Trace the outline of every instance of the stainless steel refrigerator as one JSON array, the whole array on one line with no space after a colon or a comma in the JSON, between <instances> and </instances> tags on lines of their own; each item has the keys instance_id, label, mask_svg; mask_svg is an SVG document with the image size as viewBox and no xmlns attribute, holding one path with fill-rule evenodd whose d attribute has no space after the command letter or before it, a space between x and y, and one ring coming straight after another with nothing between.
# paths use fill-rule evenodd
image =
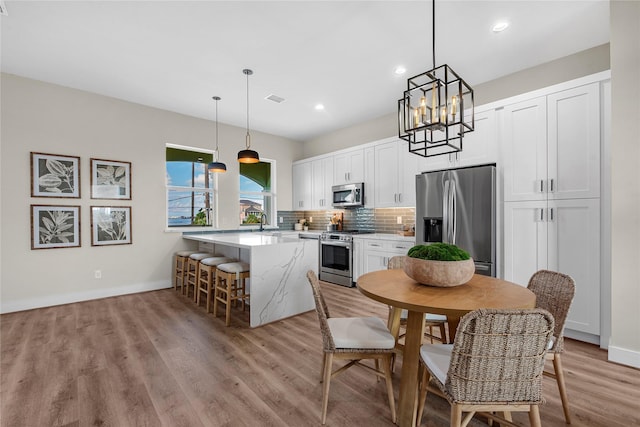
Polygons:
<instances>
[{"instance_id":1,"label":"stainless steel refrigerator","mask_svg":"<svg viewBox=\"0 0 640 427\"><path fill-rule=\"evenodd\" d=\"M427 244L437 242L452 243L467 251L475 261L477 274L496 277L496 170L495 165L478 166L422 173L416 176L416 244Z\"/></svg>"}]
</instances>

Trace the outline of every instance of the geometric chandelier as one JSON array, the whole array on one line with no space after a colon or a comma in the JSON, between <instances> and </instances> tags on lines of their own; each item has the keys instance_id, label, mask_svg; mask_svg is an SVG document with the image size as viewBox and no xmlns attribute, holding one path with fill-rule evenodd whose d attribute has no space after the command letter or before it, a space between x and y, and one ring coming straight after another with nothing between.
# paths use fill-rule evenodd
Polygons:
<instances>
[{"instance_id":1,"label":"geometric chandelier","mask_svg":"<svg viewBox=\"0 0 640 427\"><path fill-rule=\"evenodd\" d=\"M435 63L435 0L432 0L432 52L433 68L425 72L408 79L407 88L402 97L398 102L398 134L400 138L409 142L409 151L420 156L427 157L453 153L462 151L462 140L465 133L473 131L475 122L474 107L474 93L472 88L450 67L446 64L436 67Z\"/></svg>"}]
</instances>

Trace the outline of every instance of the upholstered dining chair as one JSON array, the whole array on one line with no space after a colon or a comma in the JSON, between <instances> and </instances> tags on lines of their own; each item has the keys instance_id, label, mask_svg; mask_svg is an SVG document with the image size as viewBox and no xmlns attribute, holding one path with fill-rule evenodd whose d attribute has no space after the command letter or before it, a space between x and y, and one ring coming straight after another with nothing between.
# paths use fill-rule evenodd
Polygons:
<instances>
[{"instance_id":1,"label":"upholstered dining chair","mask_svg":"<svg viewBox=\"0 0 640 427\"><path fill-rule=\"evenodd\" d=\"M429 313L425 313L425 328L428 328L427 336L430 340L431 344L435 338L443 343L448 343L446 329L447 318L443 315ZM406 258L406 256L395 256L389 259L387 266L388 269L402 269ZM399 328L398 332L392 331L396 337L396 349L397 347L401 352L404 346L397 341L404 336L404 335ZM400 326L405 325L406 324L407 314L407 310L402 310ZM388 324L391 328L391 319L393 307L389 306L389 315ZM433 333L434 326L438 328L440 333L439 337L435 336Z\"/></svg>"},{"instance_id":2,"label":"upholstered dining chair","mask_svg":"<svg viewBox=\"0 0 640 427\"><path fill-rule=\"evenodd\" d=\"M309 270L307 275L313 294L323 340L323 362L321 370L321 382L323 382L322 413L322 424L324 425L326 421L330 383L331 379L352 366L357 364L373 371L376 375L385 379L392 420L395 424L396 414L391 374L391 357L394 351L395 340L382 320L376 317L359 317L339 318L331 317L326 303L322 294L317 276L313 271ZM334 359L349 360L347 364L332 372ZM375 359L375 369L359 362L365 359Z\"/></svg>"},{"instance_id":3,"label":"upholstered dining chair","mask_svg":"<svg viewBox=\"0 0 640 427\"><path fill-rule=\"evenodd\" d=\"M555 323L555 329L552 337L548 345L547 360L551 360L553 364L553 372L544 371L544 375L556 379L561 399L566 423L571 424L570 412L561 359L561 354L563 350L563 332L566 320L575 292L575 281L569 276L562 273L545 270L541 270L533 274L528 283L528 287L536 296L536 307L547 310L553 315Z\"/></svg>"},{"instance_id":4,"label":"upholstered dining chair","mask_svg":"<svg viewBox=\"0 0 640 427\"><path fill-rule=\"evenodd\" d=\"M451 414L450 427L464 427L470 422L476 412L481 412L491 420L499 421L501 425L517 426L511 420L511 412L528 412L531 427L541 427L538 405L543 402L542 393L542 381L547 345L554 329L554 319L548 311L541 309L502 310L492 309L481 309L469 313L461 318L453 344L442 345L424 344L420 349L422 375L419 395L418 424L422 416L428 391L441 395L451 403ZM504 417L497 416L495 412L504 412Z\"/></svg>"}]
</instances>

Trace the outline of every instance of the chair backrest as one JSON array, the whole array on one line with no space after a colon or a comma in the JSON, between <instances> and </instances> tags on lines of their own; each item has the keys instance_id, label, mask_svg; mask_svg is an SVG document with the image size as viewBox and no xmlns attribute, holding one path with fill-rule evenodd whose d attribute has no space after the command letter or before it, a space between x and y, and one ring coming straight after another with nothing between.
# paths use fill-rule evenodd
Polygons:
<instances>
[{"instance_id":1,"label":"chair backrest","mask_svg":"<svg viewBox=\"0 0 640 427\"><path fill-rule=\"evenodd\" d=\"M330 316L329 311L321 291L318 278L313 270L309 270L307 273L307 277L312 289L312 291L314 298L316 310L323 338L323 347L324 351L331 351L335 350L335 344L333 340L327 320Z\"/></svg>"},{"instance_id":2,"label":"chair backrest","mask_svg":"<svg viewBox=\"0 0 640 427\"><path fill-rule=\"evenodd\" d=\"M480 403L497 402L505 402L531 404L542 402L542 375L547 344L553 331L554 320L551 314L545 310L538 309L506 310L480 309L469 313L462 318L459 324L453 346L451 359L444 390L454 402Z\"/></svg>"},{"instance_id":3,"label":"chair backrest","mask_svg":"<svg viewBox=\"0 0 640 427\"><path fill-rule=\"evenodd\" d=\"M404 267L406 256L394 256L389 259L387 267L389 269L401 269Z\"/></svg>"},{"instance_id":4,"label":"chair backrest","mask_svg":"<svg viewBox=\"0 0 640 427\"><path fill-rule=\"evenodd\" d=\"M562 273L545 270L541 270L533 274L528 284L528 289L532 291L536 296L536 307L544 309L552 314L555 322L554 341L552 351L557 352L562 351L564 325L575 293L575 281L569 276Z\"/></svg>"}]
</instances>

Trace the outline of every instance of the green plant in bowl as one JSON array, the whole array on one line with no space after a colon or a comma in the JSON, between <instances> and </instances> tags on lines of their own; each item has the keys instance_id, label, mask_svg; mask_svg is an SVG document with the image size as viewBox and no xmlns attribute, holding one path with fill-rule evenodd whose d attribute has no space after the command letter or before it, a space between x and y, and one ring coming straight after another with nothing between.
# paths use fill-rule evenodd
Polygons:
<instances>
[{"instance_id":1,"label":"green plant in bowl","mask_svg":"<svg viewBox=\"0 0 640 427\"><path fill-rule=\"evenodd\" d=\"M443 287L448 287L461 285L467 282L472 278L475 271L475 264L468 253L455 245L443 243L436 243L428 245L418 245L409 249L403 268L405 273L410 277L420 283L432 286Z\"/></svg>"},{"instance_id":2,"label":"green plant in bowl","mask_svg":"<svg viewBox=\"0 0 640 427\"><path fill-rule=\"evenodd\" d=\"M409 249L408 254L409 257L427 260L448 261L458 261L467 260L471 258L467 252L453 244L441 243L434 243L429 245L417 245Z\"/></svg>"}]
</instances>

